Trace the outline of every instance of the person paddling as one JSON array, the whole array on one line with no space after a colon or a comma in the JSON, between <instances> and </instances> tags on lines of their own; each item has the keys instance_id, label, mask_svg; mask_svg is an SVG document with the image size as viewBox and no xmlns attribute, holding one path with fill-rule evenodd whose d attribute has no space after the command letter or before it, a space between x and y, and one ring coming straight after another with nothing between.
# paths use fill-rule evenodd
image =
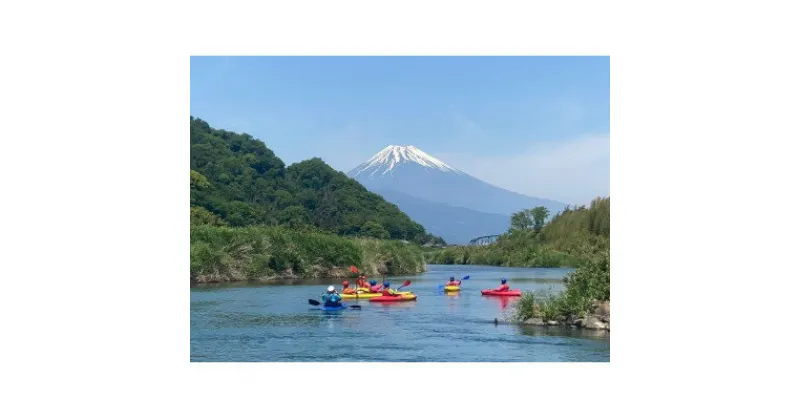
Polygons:
<instances>
[{"instance_id":1,"label":"person paddling","mask_svg":"<svg viewBox=\"0 0 800 420\"><path fill-rule=\"evenodd\" d=\"M367 288L368 286L366 279L367 279L365 275L363 274L362 274L358 277L357 282L357 286L360 288Z\"/></svg>"},{"instance_id":2,"label":"person paddling","mask_svg":"<svg viewBox=\"0 0 800 420\"><path fill-rule=\"evenodd\" d=\"M342 305L341 299L342 299L340 295L336 292L335 286L330 286L327 288L327 292L322 294L323 305L327 307L337 307Z\"/></svg>"},{"instance_id":3,"label":"person paddling","mask_svg":"<svg viewBox=\"0 0 800 420\"><path fill-rule=\"evenodd\" d=\"M455 278L451 276L449 282L445 284L447 285L445 286L460 286L461 282L460 280L455 280Z\"/></svg>"},{"instance_id":4,"label":"person paddling","mask_svg":"<svg viewBox=\"0 0 800 420\"><path fill-rule=\"evenodd\" d=\"M370 280L369 285L370 283L370 285L369 289L370 293L380 293L381 291L381 286L377 284L376 280Z\"/></svg>"},{"instance_id":5,"label":"person paddling","mask_svg":"<svg viewBox=\"0 0 800 420\"><path fill-rule=\"evenodd\" d=\"M356 292L356 290L349 287L349 281L345 280L342 283L342 294L355 294Z\"/></svg>"},{"instance_id":6,"label":"person paddling","mask_svg":"<svg viewBox=\"0 0 800 420\"><path fill-rule=\"evenodd\" d=\"M495 289L495 291L500 292L505 292L510 290L510 286L507 283L507 279L503 278L501 281L501 286L497 289Z\"/></svg>"},{"instance_id":7,"label":"person paddling","mask_svg":"<svg viewBox=\"0 0 800 420\"><path fill-rule=\"evenodd\" d=\"M390 282L386 280L383 284L382 295L385 296L396 296L400 294L390 289Z\"/></svg>"}]
</instances>

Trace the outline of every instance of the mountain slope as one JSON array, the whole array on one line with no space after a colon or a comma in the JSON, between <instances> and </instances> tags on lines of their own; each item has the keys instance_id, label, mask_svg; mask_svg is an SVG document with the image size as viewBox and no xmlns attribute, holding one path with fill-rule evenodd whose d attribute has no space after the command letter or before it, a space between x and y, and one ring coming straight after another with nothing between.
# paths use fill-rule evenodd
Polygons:
<instances>
[{"instance_id":1,"label":"mountain slope","mask_svg":"<svg viewBox=\"0 0 800 420\"><path fill-rule=\"evenodd\" d=\"M395 206L317 158L310 159L287 167L264 143L247 135L211 128L205 121L192 117L190 124L191 205L193 209L193 220L207 220L234 226L265 225L317 230L342 235L386 237L424 243L435 240L421 225L412 220Z\"/></svg>"},{"instance_id":2,"label":"mountain slope","mask_svg":"<svg viewBox=\"0 0 800 420\"><path fill-rule=\"evenodd\" d=\"M388 201L394 203L414 220L423 225L431 234L442 237L449 244L466 244L472 239L477 237L504 233L508 230L510 218L506 215L484 213L460 207L455 207L418 198L392 190L376 190L375 192Z\"/></svg>"},{"instance_id":3,"label":"mountain slope","mask_svg":"<svg viewBox=\"0 0 800 420\"><path fill-rule=\"evenodd\" d=\"M554 213L564 208L567 204L556 201L522 195L487 183L444 163L413 146L402 146L390 145L379 152L367 161L350 171L348 175L372 191L392 190L425 200L487 213L508 215L522 209L544 206Z\"/></svg>"}]
</instances>

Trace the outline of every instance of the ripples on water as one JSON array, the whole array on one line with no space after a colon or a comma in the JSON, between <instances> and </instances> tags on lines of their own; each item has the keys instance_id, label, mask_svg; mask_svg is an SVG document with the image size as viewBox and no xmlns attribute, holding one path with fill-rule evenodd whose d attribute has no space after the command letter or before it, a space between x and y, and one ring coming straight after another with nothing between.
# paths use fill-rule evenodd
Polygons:
<instances>
[{"instance_id":1,"label":"ripples on water","mask_svg":"<svg viewBox=\"0 0 800 420\"><path fill-rule=\"evenodd\" d=\"M430 265L426 274L390 279L395 285L406 279L413 280L410 287L418 296L418 301L395 304L376 304L360 300L347 303L361 305L362 309L337 312L322 312L306 304L309 298L317 299L331 280L294 281L296 285L220 285L197 287L191 289L191 361L529 361L609 361L610 334L570 328L496 325L491 321L509 314L515 300L480 296L479 290L497 287L500 277L507 277L513 288L538 291L561 291L561 279L569 270L555 269L514 269L494 267ZM459 278L467 274L472 278L463 282L461 294L443 294L437 287L452 275Z\"/></svg>"}]
</instances>

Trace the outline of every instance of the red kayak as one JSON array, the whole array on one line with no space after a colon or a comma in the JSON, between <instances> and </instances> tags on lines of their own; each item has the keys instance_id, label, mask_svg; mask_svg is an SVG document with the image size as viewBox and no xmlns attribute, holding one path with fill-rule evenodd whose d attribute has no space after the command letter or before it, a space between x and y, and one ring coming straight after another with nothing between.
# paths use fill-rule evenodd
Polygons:
<instances>
[{"instance_id":1,"label":"red kayak","mask_svg":"<svg viewBox=\"0 0 800 420\"><path fill-rule=\"evenodd\" d=\"M493 296L521 296L522 294L520 290L511 290L502 292L493 290L483 290L481 291L482 295Z\"/></svg>"},{"instance_id":2,"label":"red kayak","mask_svg":"<svg viewBox=\"0 0 800 420\"><path fill-rule=\"evenodd\" d=\"M409 301L413 301L417 299L416 295L412 294L403 294L396 296L383 296L375 297L368 300L371 302L396 302Z\"/></svg>"}]
</instances>

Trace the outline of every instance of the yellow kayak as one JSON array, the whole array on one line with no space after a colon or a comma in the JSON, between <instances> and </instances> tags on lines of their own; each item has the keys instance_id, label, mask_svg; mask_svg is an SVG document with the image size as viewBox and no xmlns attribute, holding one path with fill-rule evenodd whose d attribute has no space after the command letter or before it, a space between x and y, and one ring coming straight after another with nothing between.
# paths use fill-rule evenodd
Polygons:
<instances>
[{"instance_id":1,"label":"yellow kayak","mask_svg":"<svg viewBox=\"0 0 800 420\"><path fill-rule=\"evenodd\" d=\"M378 297L382 296L382 293L367 293L345 294L339 295L344 299L366 299L371 298ZM398 294L407 295L413 293L409 291L402 291Z\"/></svg>"},{"instance_id":2,"label":"yellow kayak","mask_svg":"<svg viewBox=\"0 0 800 420\"><path fill-rule=\"evenodd\" d=\"M394 302L413 301L417 299L416 295L408 293L404 293L396 296L382 296L369 299L370 302Z\"/></svg>"},{"instance_id":3,"label":"yellow kayak","mask_svg":"<svg viewBox=\"0 0 800 420\"><path fill-rule=\"evenodd\" d=\"M460 291L460 286L445 286L444 289L445 291L450 292Z\"/></svg>"}]
</instances>

